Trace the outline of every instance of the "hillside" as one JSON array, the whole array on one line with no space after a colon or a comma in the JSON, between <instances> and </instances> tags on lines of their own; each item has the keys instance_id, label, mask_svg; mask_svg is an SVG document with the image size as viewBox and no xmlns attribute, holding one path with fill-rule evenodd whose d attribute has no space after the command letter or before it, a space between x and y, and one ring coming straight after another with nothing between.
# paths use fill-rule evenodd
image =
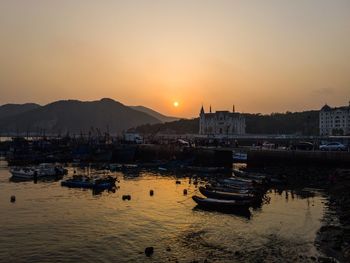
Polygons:
<instances>
[{"instance_id":1,"label":"hillside","mask_svg":"<svg viewBox=\"0 0 350 263\"><path fill-rule=\"evenodd\" d=\"M7 117L13 116L19 114L41 107L40 105L33 103L27 103L25 104L9 104L1 105L0 108L0 119Z\"/></svg>"},{"instance_id":2,"label":"hillside","mask_svg":"<svg viewBox=\"0 0 350 263\"><path fill-rule=\"evenodd\" d=\"M142 112L147 113L147 114L152 116L164 123L166 122L170 122L178 120L179 118L174 117L166 116L158 112L146 107L142 106L128 106L131 108Z\"/></svg>"},{"instance_id":3,"label":"hillside","mask_svg":"<svg viewBox=\"0 0 350 263\"><path fill-rule=\"evenodd\" d=\"M46 133L64 133L68 132L78 134L81 132L88 133L93 126L94 129L98 128L102 131L107 131L107 129L112 133L120 132L129 128L145 124L153 124L160 123L159 120L145 113L130 108L118 102L111 99L102 99L98 101L85 102L74 100L58 101L14 116L10 116L0 119L0 132L40 132L44 129Z\"/></svg>"}]
</instances>

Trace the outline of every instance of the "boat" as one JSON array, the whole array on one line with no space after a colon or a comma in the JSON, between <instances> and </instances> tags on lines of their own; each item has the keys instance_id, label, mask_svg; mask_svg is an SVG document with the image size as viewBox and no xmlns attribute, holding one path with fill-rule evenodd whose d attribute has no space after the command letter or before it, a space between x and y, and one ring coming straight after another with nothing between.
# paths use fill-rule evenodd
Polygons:
<instances>
[{"instance_id":1,"label":"boat","mask_svg":"<svg viewBox=\"0 0 350 263\"><path fill-rule=\"evenodd\" d=\"M232 200L225 200L210 198L204 198L197 196L192 196L192 198L200 207L218 210L224 209L222 210L241 209L249 209L250 203L250 201L242 200L244 201Z\"/></svg>"},{"instance_id":2,"label":"boat","mask_svg":"<svg viewBox=\"0 0 350 263\"><path fill-rule=\"evenodd\" d=\"M68 179L61 182L61 186L63 186L73 188L81 188L102 189L107 189L111 188L115 186L116 178L110 177L112 176L102 177L92 177L81 175L76 175L72 178Z\"/></svg>"},{"instance_id":3,"label":"boat","mask_svg":"<svg viewBox=\"0 0 350 263\"><path fill-rule=\"evenodd\" d=\"M186 166L185 169L186 170L190 172L208 173L222 173L230 171L231 170L225 167L213 167L195 166Z\"/></svg>"},{"instance_id":4,"label":"boat","mask_svg":"<svg viewBox=\"0 0 350 263\"><path fill-rule=\"evenodd\" d=\"M233 153L232 157L234 162L245 162L247 161L247 157L248 157L247 153Z\"/></svg>"},{"instance_id":5,"label":"boat","mask_svg":"<svg viewBox=\"0 0 350 263\"><path fill-rule=\"evenodd\" d=\"M11 173L13 178L24 179L31 180L29 179L34 179L42 177L55 176L63 175L68 171L65 169L60 165L45 163L41 164L37 166L21 167L14 167L10 169L10 173Z\"/></svg>"},{"instance_id":6,"label":"boat","mask_svg":"<svg viewBox=\"0 0 350 263\"><path fill-rule=\"evenodd\" d=\"M219 199L226 200L244 200L251 201L254 199L254 195L250 194L246 194L229 192L220 191L214 190L210 190L203 187L199 187L199 189L200 193L209 198Z\"/></svg>"},{"instance_id":7,"label":"boat","mask_svg":"<svg viewBox=\"0 0 350 263\"><path fill-rule=\"evenodd\" d=\"M268 182L269 180L269 178L265 175L257 173L250 173L236 169L233 169L233 173L235 176L235 178L240 178L245 179L252 180L256 182L261 183Z\"/></svg>"},{"instance_id":8,"label":"boat","mask_svg":"<svg viewBox=\"0 0 350 263\"><path fill-rule=\"evenodd\" d=\"M253 190L247 190L236 188L232 188L221 186L213 186L207 185L206 188L207 190L214 191L226 192L242 194L253 194L256 192Z\"/></svg>"},{"instance_id":9,"label":"boat","mask_svg":"<svg viewBox=\"0 0 350 263\"><path fill-rule=\"evenodd\" d=\"M47 176L52 176L63 175L67 173L67 170L60 165L47 163L41 163L43 164L39 164L39 165L36 169L38 173L38 177Z\"/></svg>"},{"instance_id":10,"label":"boat","mask_svg":"<svg viewBox=\"0 0 350 263\"><path fill-rule=\"evenodd\" d=\"M10 173L11 173L13 178L24 179L28 179L26 180L33 179L37 172L33 167L14 167L10 169Z\"/></svg>"},{"instance_id":11,"label":"boat","mask_svg":"<svg viewBox=\"0 0 350 263\"><path fill-rule=\"evenodd\" d=\"M237 188L243 188L241 189L248 188L254 188L254 187L252 182L244 181L232 178L228 178L224 179L219 179L218 182L219 183L224 185L228 185L233 186Z\"/></svg>"}]
</instances>

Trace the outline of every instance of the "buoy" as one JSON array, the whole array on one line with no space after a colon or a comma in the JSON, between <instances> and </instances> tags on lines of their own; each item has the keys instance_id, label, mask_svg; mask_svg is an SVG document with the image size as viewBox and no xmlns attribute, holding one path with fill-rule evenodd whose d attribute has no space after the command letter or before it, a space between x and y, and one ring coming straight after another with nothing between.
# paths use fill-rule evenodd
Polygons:
<instances>
[{"instance_id":1,"label":"buoy","mask_svg":"<svg viewBox=\"0 0 350 263\"><path fill-rule=\"evenodd\" d=\"M131 196L129 195L123 195L122 198L122 200L131 200Z\"/></svg>"},{"instance_id":2,"label":"buoy","mask_svg":"<svg viewBox=\"0 0 350 263\"><path fill-rule=\"evenodd\" d=\"M13 194L10 199L10 200L12 203L16 201L16 198Z\"/></svg>"},{"instance_id":3,"label":"buoy","mask_svg":"<svg viewBox=\"0 0 350 263\"><path fill-rule=\"evenodd\" d=\"M154 248L152 247L148 247L145 249L145 253L147 257L149 257L153 254L154 250Z\"/></svg>"},{"instance_id":4,"label":"buoy","mask_svg":"<svg viewBox=\"0 0 350 263\"><path fill-rule=\"evenodd\" d=\"M152 190L150 190L150 196L153 196L154 195L154 191Z\"/></svg>"},{"instance_id":5,"label":"buoy","mask_svg":"<svg viewBox=\"0 0 350 263\"><path fill-rule=\"evenodd\" d=\"M184 189L183 192L184 195L187 195L187 189Z\"/></svg>"}]
</instances>

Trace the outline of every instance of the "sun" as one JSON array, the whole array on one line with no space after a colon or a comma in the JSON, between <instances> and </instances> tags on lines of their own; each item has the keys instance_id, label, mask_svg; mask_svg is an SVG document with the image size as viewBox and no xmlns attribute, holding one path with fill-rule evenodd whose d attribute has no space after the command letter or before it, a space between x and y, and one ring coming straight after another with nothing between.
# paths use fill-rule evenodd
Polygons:
<instances>
[{"instance_id":1,"label":"sun","mask_svg":"<svg viewBox=\"0 0 350 263\"><path fill-rule=\"evenodd\" d=\"M178 107L179 106L179 102L178 101L174 101L173 104L174 107Z\"/></svg>"}]
</instances>

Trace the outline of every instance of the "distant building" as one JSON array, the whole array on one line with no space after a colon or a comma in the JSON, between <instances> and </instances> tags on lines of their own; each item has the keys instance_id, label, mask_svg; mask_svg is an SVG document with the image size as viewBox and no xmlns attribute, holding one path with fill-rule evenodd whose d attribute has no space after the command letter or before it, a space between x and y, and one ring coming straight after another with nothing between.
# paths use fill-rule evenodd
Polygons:
<instances>
[{"instance_id":1,"label":"distant building","mask_svg":"<svg viewBox=\"0 0 350 263\"><path fill-rule=\"evenodd\" d=\"M237 135L241 135L245 134L245 117L241 114L235 112L234 105L232 112L226 111L217 111L214 113L211 112L211 106L209 113L205 113L202 105L200 112L199 135L217 135L222 136Z\"/></svg>"},{"instance_id":2,"label":"distant building","mask_svg":"<svg viewBox=\"0 0 350 263\"><path fill-rule=\"evenodd\" d=\"M349 106L345 106L332 108L326 104L321 109L319 113L319 123L320 135L350 135L350 102Z\"/></svg>"}]
</instances>

